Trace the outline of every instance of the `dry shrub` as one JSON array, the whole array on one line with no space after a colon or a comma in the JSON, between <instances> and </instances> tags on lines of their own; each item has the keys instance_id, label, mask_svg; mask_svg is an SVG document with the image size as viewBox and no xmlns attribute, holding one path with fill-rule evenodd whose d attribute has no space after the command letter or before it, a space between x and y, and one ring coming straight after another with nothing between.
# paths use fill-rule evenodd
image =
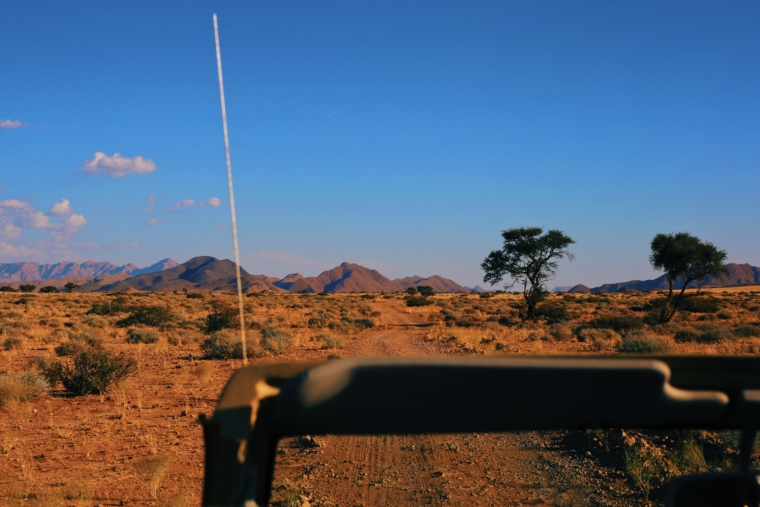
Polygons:
<instances>
[{"instance_id":1,"label":"dry shrub","mask_svg":"<svg viewBox=\"0 0 760 507\"><path fill-rule=\"evenodd\" d=\"M557 341L565 342L572 341L573 337L573 332L569 325L557 324L552 326L547 330L550 336Z\"/></svg>"},{"instance_id":2,"label":"dry shrub","mask_svg":"<svg viewBox=\"0 0 760 507\"><path fill-rule=\"evenodd\" d=\"M76 396L91 394L99 394L105 392L112 384L120 382L134 373L137 368L137 363L134 359L128 358L121 354L115 355L101 349L92 348L79 353L74 361L73 366L65 365L57 361L50 365L49 370L43 373L48 378L57 378L69 392Z\"/></svg>"},{"instance_id":3,"label":"dry shrub","mask_svg":"<svg viewBox=\"0 0 760 507\"><path fill-rule=\"evenodd\" d=\"M131 328L127 330L126 343L135 344L140 343L149 344L156 343L160 337L158 333L152 330L148 329L138 329Z\"/></svg>"},{"instance_id":4,"label":"dry shrub","mask_svg":"<svg viewBox=\"0 0 760 507\"><path fill-rule=\"evenodd\" d=\"M702 447L693 439L689 439L682 442L681 446L674 459L675 464L682 473L697 473L706 472L708 468Z\"/></svg>"},{"instance_id":5,"label":"dry shrub","mask_svg":"<svg viewBox=\"0 0 760 507\"><path fill-rule=\"evenodd\" d=\"M103 341L100 336L91 332L82 332L69 337L69 340L61 344L55 348L55 351L58 356L69 356L76 355L91 348L101 348Z\"/></svg>"},{"instance_id":6,"label":"dry shrub","mask_svg":"<svg viewBox=\"0 0 760 507\"><path fill-rule=\"evenodd\" d=\"M172 461L172 456L167 454L145 457L134 464L135 470L147 484L150 493L153 498L157 498L157 494L164 476Z\"/></svg>"},{"instance_id":7,"label":"dry shrub","mask_svg":"<svg viewBox=\"0 0 760 507\"><path fill-rule=\"evenodd\" d=\"M3 345L5 350L11 350L20 349L23 344L23 338L13 335L8 337L4 340Z\"/></svg>"},{"instance_id":8,"label":"dry shrub","mask_svg":"<svg viewBox=\"0 0 760 507\"><path fill-rule=\"evenodd\" d=\"M205 326L206 333L212 333L226 329L240 329L239 308L222 301L213 301L211 305L212 309L211 313L206 317Z\"/></svg>"},{"instance_id":9,"label":"dry shrub","mask_svg":"<svg viewBox=\"0 0 760 507\"><path fill-rule=\"evenodd\" d=\"M130 315L116 322L116 327L129 327L139 325L154 327L165 328L176 321L176 315L172 312L170 308L162 306L137 306L130 309Z\"/></svg>"},{"instance_id":10,"label":"dry shrub","mask_svg":"<svg viewBox=\"0 0 760 507\"><path fill-rule=\"evenodd\" d=\"M314 337L314 340L320 343L322 349L344 348L345 344L342 338L336 337L328 333L324 334L320 334Z\"/></svg>"},{"instance_id":11,"label":"dry shrub","mask_svg":"<svg viewBox=\"0 0 760 507\"><path fill-rule=\"evenodd\" d=\"M625 468L627 473L634 483L642 492L647 500L652 489L659 486L662 477L665 473L667 469L667 461L661 452L656 448L648 445L636 444L626 449L624 454Z\"/></svg>"},{"instance_id":12,"label":"dry shrub","mask_svg":"<svg viewBox=\"0 0 760 507\"><path fill-rule=\"evenodd\" d=\"M199 364L195 368L194 373L203 383L208 383L215 369L214 363L204 362Z\"/></svg>"},{"instance_id":13,"label":"dry shrub","mask_svg":"<svg viewBox=\"0 0 760 507\"><path fill-rule=\"evenodd\" d=\"M281 354L290 349L293 345L293 339L291 333L286 330L270 326L268 326L261 330L261 344L263 348L275 354Z\"/></svg>"},{"instance_id":14,"label":"dry shrub","mask_svg":"<svg viewBox=\"0 0 760 507\"><path fill-rule=\"evenodd\" d=\"M738 337L743 338L756 337L760 337L760 326L754 325L749 325L743 326L737 328L733 330L733 334L734 334Z\"/></svg>"},{"instance_id":15,"label":"dry shrub","mask_svg":"<svg viewBox=\"0 0 760 507\"><path fill-rule=\"evenodd\" d=\"M590 348L597 351L616 348L620 346L622 342L621 336L615 331L611 329L605 329L585 328L578 331L578 339L579 341L588 343Z\"/></svg>"},{"instance_id":16,"label":"dry shrub","mask_svg":"<svg viewBox=\"0 0 760 507\"><path fill-rule=\"evenodd\" d=\"M242 344L238 333L233 333L226 330L222 330L214 333L208 338L202 342L201 349L206 359L242 359ZM259 349L255 341L248 335L246 335L246 341L247 357L253 357L259 354Z\"/></svg>"},{"instance_id":17,"label":"dry shrub","mask_svg":"<svg viewBox=\"0 0 760 507\"><path fill-rule=\"evenodd\" d=\"M192 490L186 490L177 494L167 495L160 495L158 503L158 507L186 507L191 501L193 496L192 494ZM188 298L189 297L194 294L188 294Z\"/></svg>"},{"instance_id":18,"label":"dry shrub","mask_svg":"<svg viewBox=\"0 0 760 507\"><path fill-rule=\"evenodd\" d=\"M683 329L675 333L674 340L678 343L685 343L694 342L698 340L700 333L692 329Z\"/></svg>"},{"instance_id":19,"label":"dry shrub","mask_svg":"<svg viewBox=\"0 0 760 507\"><path fill-rule=\"evenodd\" d=\"M714 344L721 343L732 340L736 338L729 330L721 326L713 324L708 324L700 326L701 334L697 337L696 341L705 344Z\"/></svg>"},{"instance_id":20,"label":"dry shrub","mask_svg":"<svg viewBox=\"0 0 760 507\"><path fill-rule=\"evenodd\" d=\"M50 385L44 376L34 373L22 373L20 374L4 374L0 375L0 406L21 402L31 401L36 398L49 391Z\"/></svg>"},{"instance_id":21,"label":"dry shrub","mask_svg":"<svg viewBox=\"0 0 760 507\"><path fill-rule=\"evenodd\" d=\"M670 343L666 339L647 330L642 329L628 332L623 335L621 344L618 348L619 352L630 353L659 353L667 351L670 347Z\"/></svg>"}]
</instances>

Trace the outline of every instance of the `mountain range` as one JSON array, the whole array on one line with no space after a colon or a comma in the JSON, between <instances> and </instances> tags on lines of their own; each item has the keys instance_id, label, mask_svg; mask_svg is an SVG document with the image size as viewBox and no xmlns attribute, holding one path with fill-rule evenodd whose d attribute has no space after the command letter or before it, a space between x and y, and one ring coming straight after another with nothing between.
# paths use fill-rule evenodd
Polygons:
<instances>
[{"instance_id":1,"label":"mountain range","mask_svg":"<svg viewBox=\"0 0 760 507\"><path fill-rule=\"evenodd\" d=\"M237 287L235 264L229 260L221 260L208 256L200 256L181 264L171 259L165 259L142 269L133 264L119 266L106 262L88 261L84 263L62 262L55 264L40 264L32 262L0 264L0 286L8 285L15 287L24 283L33 283L39 287L49 285L61 288L70 281L80 286L77 290L82 292L105 291L175 291L182 290L208 292L213 291L234 291ZM375 270L345 261L338 266L313 277L306 277L298 273L292 273L282 278L250 273L241 268L242 288L248 292L268 291L273 292L392 292L403 291L411 287L430 286L436 292L481 292L485 290L478 286L473 289L462 286L449 279L436 275L425 278L416 275L392 280ZM581 284L571 287L556 287L554 291L587 293L610 292L630 292L667 289L667 281L665 275L654 279L612 283L590 288ZM711 287L760 283L760 268L745 264L727 264L731 276L724 279L710 279L703 285ZM676 289L684 284L676 282Z\"/></svg>"},{"instance_id":2,"label":"mountain range","mask_svg":"<svg viewBox=\"0 0 760 507\"><path fill-rule=\"evenodd\" d=\"M208 256L200 256L179 265L171 259L165 259L151 266L141 269L132 264L120 266L105 262L99 263L90 261L80 264L69 262L42 265L35 263L0 264L0 286L7 285L17 287L23 283L33 283L39 287L49 285L61 288L70 281L79 285L78 292L113 291L231 291L236 290L235 264L229 260L221 260ZM250 274L241 268L241 280L243 289L248 292L270 291L275 292L390 292L403 291L410 287L429 286L436 292L466 292L483 290L464 287L449 279L436 275L427 278L415 276L392 280L375 270L351 263L345 262L314 277L306 277L298 273L292 273L281 279L265 275Z\"/></svg>"},{"instance_id":3,"label":"mountain range","mask_svg":"<svg viewBox=\"0 0 760 507\"><path fill-rule=\"evenodd\" d=\"M118 266L108 262L87 261L81 264L73 262L61 262L53 264L41 264L34 262L0 263L0 284L19 282L62 279L67 278L101 277L105 275L115 275L124 274L128 276L133 276L160 271L172 268L178 265L176 261L167 258L145 268L141 268L131 263L122 266Z\"/></svg>"},{"instance_id":4,"label":"mountain range","mask_svg":"<svg viewBox=\"0 0 760 507\"><path fill-rule=\"evenodd\" d=\"M632 292L668 289L666 274L650 280L635 280L624 282L604 284L600 286L591 288L581 284L571 287L558 287L553 290L559 292L593 293L616 292ZM708 278L702 286L709 287L722 287L736 285L760 284L760 268L746 264L729 263L725 265L729 270L730 276L723 278ZM683 286L683 280L674 282L674 288L680 290Z\"/></svg>"}]
</instances>

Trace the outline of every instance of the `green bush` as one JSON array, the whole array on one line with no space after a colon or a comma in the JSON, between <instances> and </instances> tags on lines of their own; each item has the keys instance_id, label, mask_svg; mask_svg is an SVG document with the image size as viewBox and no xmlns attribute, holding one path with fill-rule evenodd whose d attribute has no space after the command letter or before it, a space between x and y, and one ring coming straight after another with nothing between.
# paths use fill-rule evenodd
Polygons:
<instances>
[{"instance_id":1,"label":"green bush","mask_svg":"<svg viewBox=\"0 0 760 507\"><path fill-rule=\"evenodd\" d=\"M718 319L723 320L730 320L732 317L732 315L728 313L724 312L719 312L717 315Z\"/></svg>"},{"instance_id":2,"label":"green bush","mask_svg":"<svg viewBox=\"0 0 760 507\"><path fill-rule=\"evenodd\" d=\"M242 344L238 333L232 333L227 330L222 330L213 333L211 336L202 342L201 347L205 359L242 359ZM257 351L257 347L255 342L250 336L246 335L246 355L250 358L255 356Z\"/></svg>"},{"instance_id":3,"label":"green bush","mask_svg":"<svg viewBox=\"0 0 760 507\"><path fill-rule=\"evenodd\" d=\"M204 295L200 293L187 293L186 298L193 299L204 299Z\"/></svg>"},{"instance_id":4,"label":"green bush","mask_svg":"<svg viewBox=\"0 0 760 507\"><path fill-rule=\"evenodd\" d=\"M239 329L240 327L239 309L233 306L216 301L212 305L212 311L206 318L205 327L206 333L211 333L225 329Z\"/></svg>"},{"instance_id":5,"label":"green bush","mask_svg":"<svg viewBox=\"0 0 760 507\"><path fill-rule=\"evenodd\" d=\"M670 347L669 342L661 337L652 333L642 329L627 332L623 335L621 343L618 348L619 352L628 353L661 353L667 351Z\"/></svg>"},{"instance_id":6,"label":"green bush","mask_svg":"<svg viewBox=\"0 0 760 507\"><path fill-rule=\"evenodd\" d=\"M60 291L59 289L53 286L46 286L39 289L40 294L41 293L59 293Z\"/></svg>"},{"instance_id":7,"label":"green bush","mask_svg":"<svg viewBox=\"0 0 760 507\"><path fill-rule=\"evenodd\" d=\"M293 340L290 332L276 327L268 326L261 330L261 344L264 349L276 354L280 354L285 352L293 346Z\"/></svg>"},{"instance_id":8,"label":"green bush","mask_svg":"<svg viewBox=\"0 0 760 507\"><path fill-rule=\"evenodd\" d=\"M4 287L0 287L0 292L16 292L17 290L10 286L2 286Z\"/></svg>"},{"instance_id":9,"label":"green bush","mask_svg":"<svg viewBox=\"0 0 760 507\"><path fill-rule=\"evenodd\" d=\"M417 290L420 295L424 297L429 297L434 295L434 289L430 286L417 286Z\"/></svg>"},{"instance_id":10,"label":"green bush","mask_svg":"<svg viewBox=\"0 0 760 507\"><path fill-rule=\"evenodd\" d=\"M152 330L146 329L136 329L130 328L127 332L126 342L132 344L143 343L148 344L157 342L160 338L158 333Z\"/></svg>"},{"instance_id":11,"label":"green bush","mask_svg":"<svg viewBox=\"0 0 760 507\"><path fill-rule=\"evenodd\" d=\"M426 306L434 304L434 300L424 297L416 297L414 296L406 298L406 306L411 307L415 307Z\"/></svg>"},{"instance_id":12,"label":"green bush","mask_svg":"<svg viewBox=\"0 0 760 507\"><path fill-rule=\"evenodd\" d=\"M91 394L99 394L104 392L113 384L125 379L137 370L137 361L122 354L115 355L102 349L91 348L79 353L74 360L73 366L65 365L57 361L50 366L48 373L59 380L67 391L76 396Z\"/></svg>"},{"instance_id":13,"label":"green bush","mask_svg":"<svg viewBox=\"0 0 760 507\"><path fill-rule=\"evenodd\" d=\"M128 312L127 300L123 297L116 297L111 301L107 301L100 303L93 303L92 307L88 310L87 314L91 314L103 316L108 315L112 315Z\"/></svg>"},{"instance_id":14,"label":"green bush","mask_svg":"<svg viewBox=\"0 0 760 507\"><path fill-rule=\"evenodd\" d=\"M116 322L116 326L121 327L128 327L140 325L164 328L176 320L176 316L173 313L170 308L161 306L138 306L130 309L130 315Z\"/></svg>"}]
</instances>

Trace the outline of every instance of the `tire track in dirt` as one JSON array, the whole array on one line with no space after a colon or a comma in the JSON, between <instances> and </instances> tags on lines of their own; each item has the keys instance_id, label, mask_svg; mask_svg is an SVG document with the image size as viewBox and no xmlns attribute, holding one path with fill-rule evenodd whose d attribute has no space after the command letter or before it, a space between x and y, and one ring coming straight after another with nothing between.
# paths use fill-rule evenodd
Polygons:
<instances>
[{"instance_id":1,"label":"tire track in dirt","mask_svg":"<svg viewBox=\"0 0 760 507\"><path fill-rule=\"evenodd\" d=\"M333 506L366 507L434 505L471 506L530 505L635 505L641 502L630 492L623 477L603 477L594 472L594 463L589 459L564 452L556 433L539 432L496 434L333 436L318 437L318 449L301 449L292 446L294 439L284 440L279 448L275 484L288 478L291 483L299 483L312 506L325 507ZM418 315L392 306L384 306L383 313L386 329L363 333L344 350L344 356L408 356L439 355L443 352L433 343L423 340L425 332L393 331L393 326L413 327L422 324Z\"/></svg>"}]
</instances>

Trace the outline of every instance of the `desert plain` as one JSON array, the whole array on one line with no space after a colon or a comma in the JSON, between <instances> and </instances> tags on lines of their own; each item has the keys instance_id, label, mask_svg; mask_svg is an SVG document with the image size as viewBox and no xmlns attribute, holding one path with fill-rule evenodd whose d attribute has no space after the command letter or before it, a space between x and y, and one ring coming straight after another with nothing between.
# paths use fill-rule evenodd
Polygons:
<instances>
[{"instance_id":1,"label":"desert plain","mask_svg":"<svg viewBox=\"0 0 760 507\"><path fill-rule=\"evenodd\" d=\"M199 414L210 415L226 381L242 364L236 347L236 296L228 293L0 293L0 505L83 506L200 506L204 453ZM661 505L664 484L676 475L707 470L727 470L737 466L738 438L735 432L591 430L587 431L364 437L306 436L281 441L273 489L273 504L282 507L461 505ZM760 286L712 289L683 308L669 324L655 322L661 293L553 294L543 303L538 322L519 322L516 308L521 294L436 294L427 298L403 294L255 293L244 298L250 364L324 360L371 355L499 355L667 353L672 354L760 354ZM70 372L76 358L96 350L131 363L129 374L95 393L78 395L58 381L56 366Z\"/></svg>"}]
</instances>

